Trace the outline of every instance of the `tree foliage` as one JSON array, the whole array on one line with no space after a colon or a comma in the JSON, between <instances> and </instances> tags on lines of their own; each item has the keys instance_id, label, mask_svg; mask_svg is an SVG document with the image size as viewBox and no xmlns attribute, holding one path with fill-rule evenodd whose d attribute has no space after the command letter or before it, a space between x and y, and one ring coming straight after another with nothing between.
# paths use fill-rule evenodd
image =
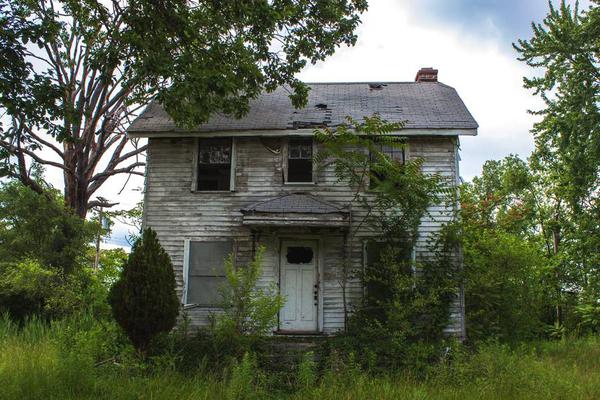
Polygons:
<instances>
[{"instance_id":1,"label":"tree foliage","mask_svg":"<svg viewBox=\"0 0 600 400\"><path fill-rule=\"evenodd\" d=\"M157 99L178 125L193 127L207 120L212 113L221 112L239 117L248 111L248 101L264 90L270 91L287 84L292 102L298 106L306 101L307 87L294 77L309 62L314 63L332 54L340 44L352 45L357 40L354 31L367 4L364 0L327 0L314 2L306 0L218 1L78 0L0 0L0 45L4 50L0 55L0 110L4 116L0 122L0 156L4 161L2 173L17 177L38 192L44 190L27 173L30 160L61 169L64 173L66 202L82 217L98 202L89 200L110 177L119 174L140 174L146 147L130 140L125 131L129 123L150 100Z\"/></svg>"},{"instance_id":2,"label":"tree foliage","mask_svg":"<svg viewBox=\"0 0 600 400\"><path fill-rule=\"evenodd\" d=\"M536 146L531 159L532 172L536 175L539 202L538 215L544 222L544 237L551 260L557 294L555 323L561 324L565 311L561 309L569 302L568 296L574 293L582 301L596 303L600 297L599 272L600 254L600 173L600 9L598 0L593 0L589 9L582 11L577 4L570 6L564 0L556 7L550 3L549 13L542 23L533 23L533 36L528 40L520 40L515 46L521 60L539 72L536 76L524 79L525 87L530 89L545 102L545 108L533 112L542 118L534 126L533 132Z\"/></svg>"},{"instance_id":3,"label":"tree foliage","mask_svg":"<svg viewBox=\"0 0 600 400\"><path fill-rule=\"evenodd\" d=\"M21 321L34 315L46 320L88 311L95 316L106 315L107 308L106 301L107 287L102 285L100 274L104 276L104 268L98 275L91 273L91 263L87 257L90 248L89 243L99 228L96 224L82 220L66 207L62 198L58 192L47 188L44 194L39 194L15 180L0 184L0 313L7 312L13 319ZM39 184L44 185L40 179Z\"/></svg>"},{"instance_id":4,"label":"tree foliage","mask_svg":"<svg viewBox=\"0 0 600 400\"><path fill-rule=\"evenodd\" d=\"M96 225L82 220L69 209L65 205L60 195L57 191L47 188L44 195L39 194L17 181L10 181L0 185L0 261L5 262L17 262L24 259L37 260L43 265L57 269L69 274L84 264L87 244L92 240L97 229Z\"/></svg>"},{"instance_id":5,"label":"tree foliage","mask_svg":"<svg viewBox=\"0 0 600 400\"><path fill-rule=\"evenodd\" d=\"M511 342L543 336L545 327L552 322L552 304L556 302L557 284L551 262L553 256L545 237L540 195L540 189L527 163L515 156L510 156L500 161L487 161L480 176L474 178L472 182L464 184L461 190L461 240L463 245L466 325L469 340L476 341L493 338Z\"/></svg>"},{"instance_id":6,"label":"tree foliage","mask_svg":"<svg viewBox=\"0 0 600 400\"><path fill-rule=\"evenodd\" d=\"M175 325L179 310L180 302L175 291L175 279L172 264L168 255L159 243L156 233L148 227L133 246L132 251L122 271L120 278L111 289L109 299L115 319L127 334L134 346L144 354L151 341L157 334L170 331Z\"/></svg>"},{"instance_id":7,"label":"tree foliage","mask_svg":"<svg viewBox=\"0 0 600 400\"><path fill-rule=\"evenodd\" d=\"M349 184L355 193L350 205L356 215L361 215L357 210L364 212L364 219L356 221L358 226L351 234L353 240L361 227L371 231L371 241L378 244L378 256L361 271L347 271L348 279L359 278L366 291L362 301L355 305L348 324L348 336L364 362L373 356L379 366L407 365L420 362L436 353L439 344L443 342L443 333L449 322L451 303L457 298L459 287L456 236L450 226L438 237L431 238L431 252L434 257L413 259L413 253L419 234L419 226L429 207L446 202L455 203L453 182L447 182L440 175L422 173L423 160L419 158L400 160L392 159L384 150L384 146L403 150L407 139L397 135L403 124L389 124L376 115L361 122L348 120L348 125L314 133L325 149L316 155L321 167L332 166L339 181Z\"/></svg>"}]
</instances>

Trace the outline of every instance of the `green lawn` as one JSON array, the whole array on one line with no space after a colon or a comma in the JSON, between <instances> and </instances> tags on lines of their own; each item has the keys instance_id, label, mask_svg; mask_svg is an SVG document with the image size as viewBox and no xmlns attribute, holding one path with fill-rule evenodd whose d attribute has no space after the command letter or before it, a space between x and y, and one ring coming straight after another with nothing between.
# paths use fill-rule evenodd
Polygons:
<instances>
[{"instance_id":1,"label":"green lawn","mask_svg":"<svg viewBox=\"0 0 600 400\"><path fill-rule=\"evenodd\" d=\"M530 344L511 349L500 345L484 346L475 354L458 354L451 364L433 367L427 378L411 378L408 373L373 377L351 366L333 371L327 371L312 384L312 371L303 371L288 379L296 385L282 385L286 376L268 374L257 369L249 359L230 369L224 376L216 377L205 368L185 375L174 371L167 360L155 360L154 366L146 368L122 358L118 365L111 361L98 365L98 352L111 350L98 337L81 332L57 331L60 327L46 328L41 323L29 324L22 331L4 323L0 328L0 399L258 399L262 398L289 399L600 399L600 338L591 338Z\"/></svg>"}]
</instances>

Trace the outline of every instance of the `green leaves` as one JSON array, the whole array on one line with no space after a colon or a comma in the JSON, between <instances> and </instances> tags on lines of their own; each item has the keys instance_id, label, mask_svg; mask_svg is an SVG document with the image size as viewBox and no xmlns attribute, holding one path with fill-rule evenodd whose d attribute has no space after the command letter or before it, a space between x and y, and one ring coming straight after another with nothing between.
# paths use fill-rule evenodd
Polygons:
<instances>
[{"instance_id":1,"label":"green leaves","mask_svg":"<svg viewBox=\"0 0 600 400\"><path fill-rule=\"evenodd\" d=\"M537 216L550 259L548 263L549 279L555 286L557 306L555 319L560 322L562 317L569 319L573 315L562 309L568 307L568 302L576 297L578 302L592 293L591 297L598 298L600 290L592 277L598 274L598 249L600 245L600 227L597 222L600 212L600 2L594 0L588 10L582 10L563 1L555 8L551 3L548 14L541 24L533 24L533 34L530 40L520 40L514 47L519 53L519 59L537 70L534 77L524 79L524 85L544 101L545 107L533 113L542 117L534 126L533 132L536 146L530 161L538 201ZM579 293L575 297L571 291Z\"/></svg>"},{"instance_id":2,"label":"green leaves","mask_svg":"<svg viewBox=\"0 0 600 400\"><path fill-rule=\"evenodd\" d=\"M582 211L600 185L600 110L598 105L600 100L600 41L597 34L600 29L600 12L596 2L587 12L571 7L563 1L557 9L550 4L550 12L541 24L533 24L533 37L529 40L519 40L515 48L520 54L520 60L544 73L533 78L524 78L525 87L531 89L544 100L546 108L535 112L544 118L535 125L533 131L536 141L536 149L533 156L534 168L551 173L555 192L576 212Z\"/></svg>"},{"instance_id":3,"label":"green leaves","mask_svg":"<svg viewBox=\"0 0 600 400\"><path fill-rule=\"evenodd\" d=\"M131 1L122 17L126 24L123 32L124 44L128 46L130 81L139 84L138 90L154 93L170 115L182 126L194 127L206 120L212 112L219 111L239 117L247 112L248 102L263 90L273 90L280 85L288 85L293 91L291 97L294 105L299 106L306 100L306 87L294 77L305 65L307 61L314 63L332 54L338 45L353 45L356 39L353 32L359 22L358 15L366 9L366 2L360 0L342 1L261 1L243 2L209 1L200 3L197 7L189 7L183 2L173 1L161 3L161 8L143 0Z\"/></svg>"},{"instance_id":4,"label":"green leaves","mask_svg":"<svg viewBox=\"0 0 600 400\"><path fill-rule=\"evenodd\" d=\"M264 246L259 246L253 259L248 265L235 265L233 253L226 259L225 264L226 285L221 288L223 314L217 317L217 330L220 334L237 336L242 335L251 335L258 336L267 334L273 329L277 322L277 315L284 303L284 298L279 293L277 286L273 283L267 288L261 288L257 286L262 273L262 261L265 250Z\"/></svg>"},{"instance_id":5,"label":"green leaves","mask_svg":"<svg viewBox=\"0 0 600 400\"><path fill-rule=\"evenodd\" d=\"M444 331L448 324L451 302L456 298L458 286L457 267L454 257L456 251L455 242L449 241L450 235L432 236L431 259L415 261L412 257L415 243L419 235L419 226L429 207L447 201L454 205L456 200L453 184L436 174L423 173L423 158L405 158L406 137L399 136L403 123L387 123L377 114L359 121L348 119L347 124L336 129L316 130L315 136L322 146L316 156L319 169L332 168L339 181L353 188L354 196L351 205L355 216L366 215L362 220L355 221L358 226L367 228L376 233L366 245L367 263L362 271L353 271L361 280L365 291L362 303L357 305L349 321L349 335L357 341L360 356L367 359L375 356L379 365L389 366L408 365L412 353L428 347L418 358L436 357L436 345L441 345ZM355 228L350 235L356 235L359 228Z\"/></svg>"},{"instance_id":6,"label":"green leaves","mask_svg":"<svg viewBox=\"0 0 600 400\"><path fill-rule=\"evenodd\" d=\"M249 102L263 92L285 86L290 92L290 101L298 108L307 102L308 88L294 76L309 62L314 63L332 54L338 46L355 44L359 16L367 7L365 0L287 0L229 1L213 0L194 2L178 0L155 1L149 0L112 1L88 0L0 0L0 47L7 50L0 53L0 110L7 122L0 132L0 148L20 158L16 160L0 154L3 162L12 164L0 172L17 177L26 184L41 191L27 175L26 166L30 159L62 169L65 177L65 197L68 204L82 217L86 215L89 199L110 176L125 173L142 174L136 169L144 165L135 158L146 149L142 145L133 151L123 132L149 101L157 100L180 127L195 128L217 112L240 118L248 112ZM59 156L60 162L40 158L40 148L49 148ZM64 146L53 146L55 140Z\"/></svg>"}]
</instances>

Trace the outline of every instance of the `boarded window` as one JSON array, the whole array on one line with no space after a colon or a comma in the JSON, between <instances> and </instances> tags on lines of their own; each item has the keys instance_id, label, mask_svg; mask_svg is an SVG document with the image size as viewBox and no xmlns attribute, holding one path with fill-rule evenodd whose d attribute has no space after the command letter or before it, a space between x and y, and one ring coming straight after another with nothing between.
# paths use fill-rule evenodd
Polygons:
<instances>
[{"instance_id":1,"label":"boarded window","mask_svg":"<svg viewBox=\"0 0 600 400\"><path fill-rule=\"evenodd\" d=\"M393 161L395 161L401 164L405 164L405 151L403 146L391 144L392 143L383 143L379 145L378 150L382 153L386 155ZM370 179L370 187L373 188L376 184L377 180L381 181L385 180L385 171L371 171L371 176L374 176L378 179ZM398 139L398 143L404 143L404 139ZM373 159L373 155L371 154L372 159Z\"/></svg>"},{"instance_id":2,"label":"boarded window","mask_svg":"<svg viewBox=\"0 0 600 400\"><path fill-rule=\"evenodd\" d=\"M189 260L187 290L187 303L211 306L218 305L221 299L220 293L220 289L225 283L224 260L232 252L233 244L231 241L221 241L217 242L190 242L189 249Z\"/></svg>"},{"instance_id":3,"label":"boarded window","mask_svg":"<svg viewBox=\"0 0 600 400\"><path fill-rule=\"evenodd\" d=\"M312 138L290 138L288 145L288 182L313 182Z\"/></svg>"},{"instance_id":4,"label":"boarded window","mask_svg":"<svg viewBox=\"0 0 600 400\"><path fill-rule=\"evenodd\" d=\"M197 190L204 191L230 190L231 184L232 138L213 138L209 139L199 139L197 179Z\"/></svg>"}]
</instances>

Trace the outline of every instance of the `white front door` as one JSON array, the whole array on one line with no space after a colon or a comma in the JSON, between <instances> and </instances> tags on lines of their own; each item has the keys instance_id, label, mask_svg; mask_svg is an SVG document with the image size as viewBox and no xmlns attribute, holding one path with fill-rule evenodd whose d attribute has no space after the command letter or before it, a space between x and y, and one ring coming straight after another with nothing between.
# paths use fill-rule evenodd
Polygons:
<instances>
[{"instance_id":1,"label":"white front door","mask_svg":"<svg viewBox=\"0 0 600 400\"><path fill-rule=\"evenodd\" d=\"M281 248L280 279L280 290L285 299L285 306L280 310L279 323L280 331L301 332L316 332L318 328L318 268L317 245L316 241L302 241L283 241Z\"/></svg>"}]
</instances>

